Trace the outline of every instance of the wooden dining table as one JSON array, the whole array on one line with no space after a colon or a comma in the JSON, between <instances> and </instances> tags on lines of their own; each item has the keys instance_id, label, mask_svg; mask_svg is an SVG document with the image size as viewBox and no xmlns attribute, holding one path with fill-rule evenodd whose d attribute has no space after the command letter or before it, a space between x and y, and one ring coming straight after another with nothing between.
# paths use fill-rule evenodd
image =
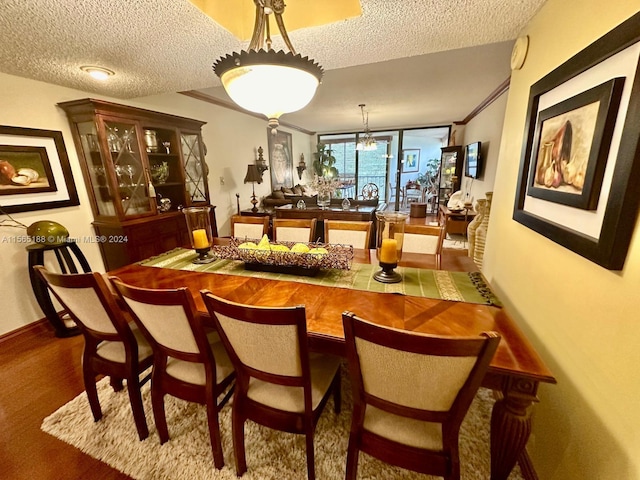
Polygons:
<instances>
[{"instance_id":1,"label":"wooden dining table","mask_svg":"<svg viewBox=\"0 0 640 480\"><path fill-rule=\"evenodd\" d=\"M143 266L139 264L133 264L108 272L126 283L142 287L162 289L184 287L189 288L204 321L211 321L200 294L200 290L208 290L225 299L244 304L274 307L304 305L306 310L308 337L311 350L345 356L345 344L341 313L350 311L367 320L390 327L422 333L456 336L475 336L485 331L496 331L501 337L500 344L483 381L483 386L494 390L496 399L491 416L491 480L506 480L517 460L528 460L524 450L531 431L530 411L532 404L538 401L537 392L540 383L556 383L555 378L526 337L503 307L494 305L471 303L389 293L383 293L242 275L233 275ZM431 255L403 254L400 266L434 268L434 259ZM376 263L375 250L359 250L355 249L353 263Z\"/></svg>"}]
</instances>

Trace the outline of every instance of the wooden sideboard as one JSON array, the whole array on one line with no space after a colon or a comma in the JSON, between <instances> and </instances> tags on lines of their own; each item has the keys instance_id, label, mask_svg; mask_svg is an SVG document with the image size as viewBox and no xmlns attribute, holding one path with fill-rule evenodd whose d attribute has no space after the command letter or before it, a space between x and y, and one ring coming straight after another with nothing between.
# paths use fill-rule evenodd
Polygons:
<instances>
[{"instance_id":1,"label":"wooden sideboard","mask_svg":"<svg viewBox=\"0 0 640 480\"><path fill-rule=\"evenodd\" d=\"M445 226L446 233L451 234L457 234L466 235L468 225L478 213L473 210L465 209L458 211L452 211L444 205L440 205L440 213L441 219L440 223Z\"/></svg>"}]
</instances>

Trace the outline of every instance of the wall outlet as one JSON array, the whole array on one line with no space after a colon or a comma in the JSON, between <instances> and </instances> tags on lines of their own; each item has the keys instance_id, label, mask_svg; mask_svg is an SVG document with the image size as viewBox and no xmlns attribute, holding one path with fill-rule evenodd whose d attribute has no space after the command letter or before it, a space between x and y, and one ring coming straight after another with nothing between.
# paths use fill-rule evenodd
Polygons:
<instances>
[{"instance_id":1,"label":"wall outlet","mask_svg":"<svg viewBox=\"0 0 640 480\"><path fill-rule=\"evenodd\" d=\"M220 185L223 186L225 185L225 180L224 176L221 176L219 177L220 181Z\"/></svg>"}]
</instances>

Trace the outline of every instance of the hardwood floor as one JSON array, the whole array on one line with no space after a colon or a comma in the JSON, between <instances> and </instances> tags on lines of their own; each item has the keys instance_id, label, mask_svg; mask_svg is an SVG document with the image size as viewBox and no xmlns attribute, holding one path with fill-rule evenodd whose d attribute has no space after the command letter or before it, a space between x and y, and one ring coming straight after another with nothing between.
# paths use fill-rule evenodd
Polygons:
<instances>
[{"instance_id":1,"label":"hardwood floor","mask_svg":"<svg viewBox=\"0 0 640 480\"><path fill-rule=\"evenodd\" d=\"M0 478L8 480L103 480L119 480L131 478L122 473L41 431L40 426L43 419L76 396L84 390L81 370L82 336L67 338L56 338L50 325L42 323L17 334L0 339L0 441ZM473 268L473 263L466 255L466 250L445 250L442 259L442 268L446 270L467 271Z\"/></svg>"}]
</instances>

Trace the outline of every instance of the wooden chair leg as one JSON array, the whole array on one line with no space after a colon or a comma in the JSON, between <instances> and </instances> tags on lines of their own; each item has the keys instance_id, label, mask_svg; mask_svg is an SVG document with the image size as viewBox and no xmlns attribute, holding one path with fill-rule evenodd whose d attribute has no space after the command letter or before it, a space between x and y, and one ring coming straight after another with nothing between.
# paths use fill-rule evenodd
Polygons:
<instances>
[{"instance_id":1,"label":"wooden chair leg","mask_svg":"<svg viewBox=\"0 0 640 480\"><path fill-rule=\"evenodd\" d=\"M346 471L345 480L356 480L357 474L357 470L359 451L357 445L358 443L357 438L357 434L352 432L350 435L347 454Z\"/></svg>"},{"instance_id":2,"label":"wooden chair leg","mask_svg":"<svg viewBox=\"0 0 640 480\"><path fill-rule=\"evenodd\" d=\"M154 387L152 379L152 388L151 392L152 400L152 408L157 431L160 439L160 443L163 444L169 440L169 436L164 405L164 393L158 389Z\"/></svg>"},{"instance_id":3,"label":"wooden chair leg","mask_svg":"<svg viewBox=\"0 0 640 480\"><path fill-rule=\"evenodd\" d=\"M137 373L134 372L127 380L127 389L131 406L134 419L140 440L144 440L148 437L149 433L144 410L138 377Z\"/></svg>"},{"instance_id":4,"label":"wooden chair leg","mask_svg":"<svg viewBox=\"0 0 640 480\"><path fill-rule=\"evenodd\" d=\"M95 421L99 421L102 417L102 413L97 392L96 381L96 374L87 368L83 369L83 377L85 389L91 410Z\"/></svg>"},{"instance_id":5,"label":"wooden chair leg","mask_svg":"<svg viewBox=\"0 0 640 480\"><path fill-rule=\"evenodd\" d=\"M335 413L338 414L341 412L341 375L339 368L333 381L334 385L333 386L334 410Z\"/></svg>"},{"instance_id":6,"label":"wooden chair leg","mask_svg":"<svg viewBox=\"0 0 640 480\"><path fill-rule=\"evenodd\" d=\"M311 426L307 426L307 430L312 430L305 433L306 440L306 450L307 464L308 480L315 480L314 443L314 429L312 424Z\"/></svg>"},{"instance_id":7,"label":"wooden chair leg","mask_svg":"<svg viewBox=\"0 0 640 480\"><path fill-rule=\"evenodd\" d=\"M224 460L221 439L218 412L215 398L211 399L208 399L207 406L207 413L210 438L215 469L221 470L224 466Z\"/></svg>"},{"instance_id":8,"label":"wooden chair leg","mask_svg":"<svg viewBox=\"0 0 640 480\"><path fill-rule=\"evenodd\" d=\"M123 380L124 379L111 376L110 379L110 384L114 391L117 392L121 391L123 388Z\"/></svg>"},{"instance_id":9,"label":"wooden chair leg","mask_svg":"<svg viewBox=\"0 0 640 480\"><path fill-rule=\"evenodd\" d=\"M234 396L234 403L232 413L232 431L234 451L235 455L236 471L237 476L242 476L247 470L245 453L244 430L245 417L240 412L240 407L237 403L237 396Z\"/></svg>"}]
</instances>

